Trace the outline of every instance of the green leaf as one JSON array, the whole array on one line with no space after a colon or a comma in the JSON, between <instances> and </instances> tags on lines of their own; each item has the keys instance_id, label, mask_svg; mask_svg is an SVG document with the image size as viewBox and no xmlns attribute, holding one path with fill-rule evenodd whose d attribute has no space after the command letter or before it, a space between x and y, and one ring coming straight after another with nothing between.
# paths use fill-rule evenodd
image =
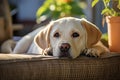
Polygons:
<instances>
[{"instance_id":1,"label":"green leaf","mask_svg":"<svg viewBox=\"0 0 120 80\"><path fill-rule=\"evenodd\" d=\"M108 35L109 34L106 33L102 34L101 40L102 39L106 39L104 40L108 41Z\"/></svg>"},{"instance_id":2,"label":"green leaf","mask_svg":"<svg viewBox=\"0 0 120 80\"><path fill-rule=\"evenodd\" d=\"M46 1L45 1L43 5L38 9L36 13L36 17L38 18L43 14L49 11L49 8L50 4L54 1L52 0L48 0Z\"/></svg>"},{"instance_id":3,"label":"green leaf","mask_svg":"<svg viewBox=\"0 0 120 80\"><path fill-rule=\"evenodd\" d=\"M93 0L92 3L92 7L93 7L100 1L98 0Z\"/></svg>"},{"instance_id":4,"label":"green leaf","mask_svg":"<svg viewBox=\"0 0 120 80\"><path fill-rule=\"evenodd\" d=\"M103 15L107 15L111 13L111 10L108 8L106 8L102 10L101 14Z\"/></svg>"},{"instance_id":5,"label":"green leaf","mask_svg":"<svg viewBox=\"0 0 120 80\"><path fill-rule=\"evenodd\" d=\"M110 2L110 0L102 0L105 1L106 4Z\"/></svg>"},{"instance_id":6,"label":"green leaf","mask_svg":"<svg viewBox=\"0 0 120 80\"><path fill-rule=\"evenodd\" d=\"M108 8L109 6L110 0L103 0L103 1L105 8Z\"/></svg>"},{"instance_id":7,"label":"green leaf","mask_svg":"<svg viewBox=\"0 0 120 80\"><path fill-rule=\"evenodd\" d=\"M70 3L71 7L71 15L73 16L77 15L76 16L85 14L82 12L81 6L80 8L78 4L74 2L75 3Z\"/></svg>"},{"instance_id":8,"label":"green leaf","mask_svg":"<svg viewBox=\"0 0 120 80\"><path fill-rule=\"evenodd\" d=\"M73 16L76 15L74 16L78 15L76 16L80 15L79 16L84 14L81 7L78 5L79 1L80 0L71 0L70 2L66 3L61 2L57 0L45 0L44 4L39 8L36 14L37 19L38 19L42 16L52 17L50 18L55 19L66 16Z\"/></svg>"},{"instance_id":9,"label":"green leaf","mask_svg":"<svg viewBox=\"0 0 120 80\"><path fill-rule=\"evenodd\" d=\"M120 0L118 2L117 8L120 9Z\"/></svg>"}]
</instances>

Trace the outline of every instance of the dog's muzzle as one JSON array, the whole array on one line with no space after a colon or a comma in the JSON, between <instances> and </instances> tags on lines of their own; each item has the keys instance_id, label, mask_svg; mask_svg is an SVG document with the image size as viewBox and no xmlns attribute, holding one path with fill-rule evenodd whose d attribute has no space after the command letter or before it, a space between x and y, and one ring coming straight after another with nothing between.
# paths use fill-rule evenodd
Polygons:
<instances>
[{"instance_id":1,"label":"dog's muzzle","mask_svg":"<svg viewBox=\"0 0 120 80\"><path fill-rule=\"evenodd\" d=\"M69 52L70 46L70 44L66 43L62 43L60 47L59 46L60 52L60 57L69 57L70 56Z\"/></svg>"}]
</instances>

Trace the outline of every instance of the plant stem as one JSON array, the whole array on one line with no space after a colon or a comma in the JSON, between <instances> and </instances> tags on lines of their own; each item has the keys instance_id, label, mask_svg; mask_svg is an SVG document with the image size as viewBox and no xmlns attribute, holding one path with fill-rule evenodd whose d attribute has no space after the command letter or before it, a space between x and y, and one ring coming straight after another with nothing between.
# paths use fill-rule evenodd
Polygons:
<instances>
[{"instance_id":1,"label":"plant stem","mask_svg":"<svg viewBox=\"0 0 120 80\"><path fill-rule=\"evenodd\" d=\"M105 0L103 0L103 1L105 8L108 8L106 3Z\"/></svg>"}]
</instances>

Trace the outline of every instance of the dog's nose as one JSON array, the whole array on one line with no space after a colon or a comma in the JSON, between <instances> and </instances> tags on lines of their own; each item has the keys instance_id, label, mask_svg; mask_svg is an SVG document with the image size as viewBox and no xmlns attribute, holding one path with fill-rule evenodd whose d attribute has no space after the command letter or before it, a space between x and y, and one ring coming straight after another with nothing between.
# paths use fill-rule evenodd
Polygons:
<instances>
[{"instance_id":1,"label":"dog's nose","mask_svg":"<svg viewBox=\"0 0 120 80\"><path fill-rule=\"evenodd\" d=\"M66 43L62 43L60 47L60 51L63 52L68 52L68 51L70 48L70 44Z\"/></svg>"}]
</instances>

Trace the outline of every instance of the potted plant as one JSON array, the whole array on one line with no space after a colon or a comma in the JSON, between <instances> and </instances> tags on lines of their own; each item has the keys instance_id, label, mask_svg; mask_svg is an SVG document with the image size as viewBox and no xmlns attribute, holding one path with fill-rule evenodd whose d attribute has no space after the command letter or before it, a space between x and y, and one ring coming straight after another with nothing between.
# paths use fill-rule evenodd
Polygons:
<instances>
[{"instance_id":1,"label":"potted plant","mask_svg":"<svg viewBox=\"0 0 120 80\"><path fill-rule=\"evenodd\" d=\"M105 16L105 20L107 24L108 28L108 42L109 48L111 52L120 52L120 44L119 46L120 40L120 0L103 0L102 1L104 5L104 8L101 13L103 15L103 19ZM93 7L100 1L102 0L100 0L93 0L92 3L92 7ZM110 4L111 2L112 4L113 5Z\"/></svg>"},{"instance_id":2,"label":"potted plant","mask_svg":"<svg viewBox=\"0 0 120 80\"><path fill-rule=\"evenodd\" d=\"M36 15L37 19L37 23L39 23L45 20L46 19L50 18L50 19L54 20L62 17L69 16L80 17L84 17L84 14L82 10L83 10L81 4L80 6L80 1L78 0L45 0L42 6L40 6L40 7L37 11Z\"/></svg>"}]
</instances>

